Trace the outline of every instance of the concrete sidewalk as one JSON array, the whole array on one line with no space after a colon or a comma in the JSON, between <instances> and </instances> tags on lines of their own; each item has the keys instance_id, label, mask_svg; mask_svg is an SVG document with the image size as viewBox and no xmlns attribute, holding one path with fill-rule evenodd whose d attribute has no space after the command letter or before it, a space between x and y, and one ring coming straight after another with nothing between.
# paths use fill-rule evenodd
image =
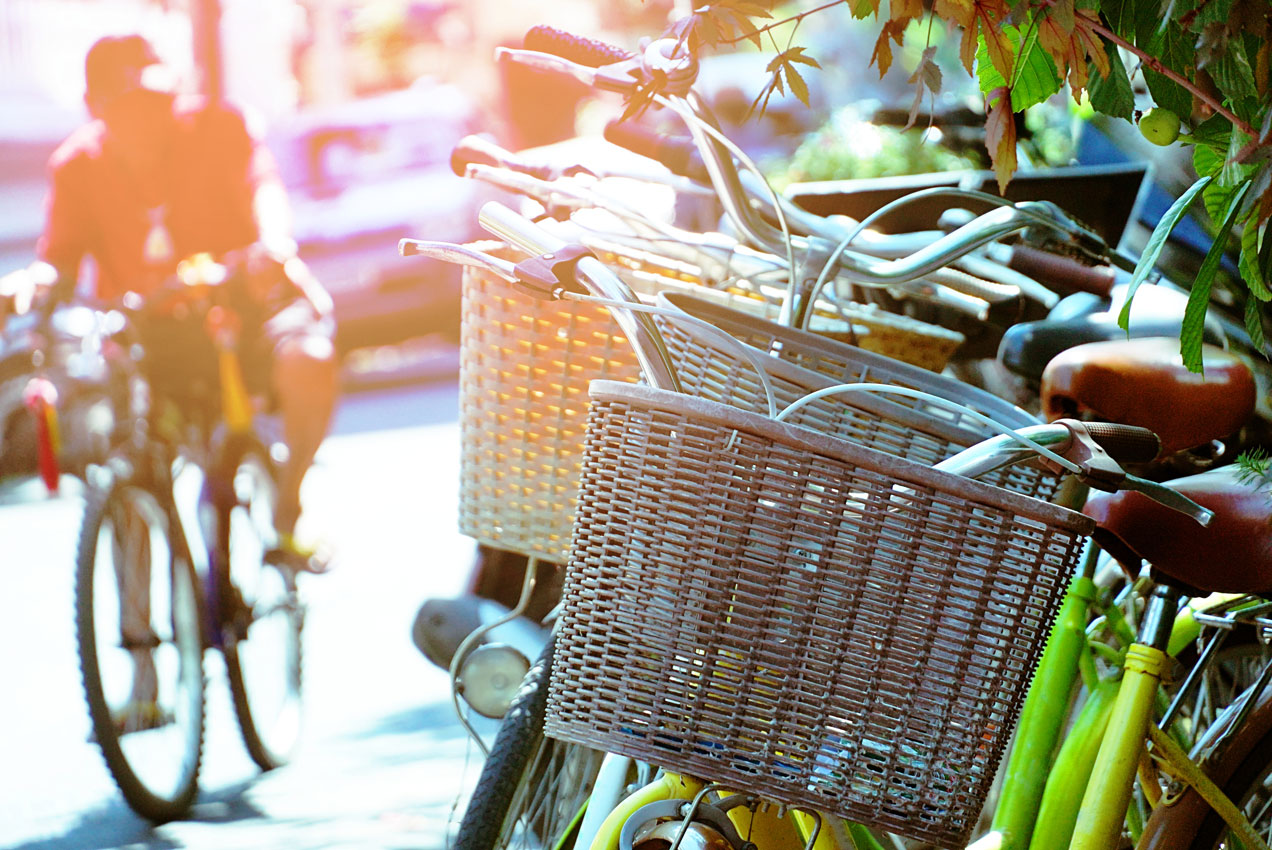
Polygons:
<instances>
[{"instance_id":1,"label":"concrete sidewalk","mask_svg":"<svg viewBox=\"0 0 1272 850\"><path fill-rule=\"evenodd\" d=\"M305 486L306 521L336 547L341 562L336 573L308 579L305 672L306 726L303 747L292 764L264 775L249 761L238 737L219 656L208 654L208 726L201 797L190 819L154 828L128 811L87 737L88 728L73 641L72 563L80 506L75 498L0 508L0 588L1 678L9 697L0 704L0 847L28 850L100 850L107 848L230 850L334 848L444 848L448 826L463 813L454 807L476 781L481 758L454 717L447 676L427 663L410 642L410 624L422 599L458 593L472 555L472 542L455 532L458 450L456 385L448 383L383 391L348 398Z\"/></svg>"}]
</instances>

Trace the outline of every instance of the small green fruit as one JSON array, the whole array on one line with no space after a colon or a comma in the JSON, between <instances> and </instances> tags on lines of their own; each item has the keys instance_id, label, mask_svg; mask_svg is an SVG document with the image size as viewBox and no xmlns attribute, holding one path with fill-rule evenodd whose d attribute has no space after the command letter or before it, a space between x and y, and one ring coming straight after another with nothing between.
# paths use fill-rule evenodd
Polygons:
<instances>
[{"instance_id":1,"label":"small green fruit","mask_svg":"<svg viewBox=\"0 0 1272 850\"><path fill-rule=\"evenodd\" d=\"M1179 117L1170 110L1158 107L1151 110L1141 117L1139 123L1140 132L1149 141L1160 146L1171 145L1179 136L1181 123Z\"/></svg>"}]
</instances>

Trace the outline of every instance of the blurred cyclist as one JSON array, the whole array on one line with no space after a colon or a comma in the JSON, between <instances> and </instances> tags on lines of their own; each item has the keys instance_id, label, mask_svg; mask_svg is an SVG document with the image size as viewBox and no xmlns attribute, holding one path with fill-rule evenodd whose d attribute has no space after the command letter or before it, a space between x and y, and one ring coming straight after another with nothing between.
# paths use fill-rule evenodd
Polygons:
<instances>
[{"instance_id":1,"label":"blurred cyclist","mask_svg":"<svg viewBox=\"0 0 1272 850\"><path fill-rule=\"evenodd\" d=\"M330 298L296 256L286 195L271 155L250 133L241 114L224 104L176 95L175 76L141 35L102 37L86 56L86 104L93 120L71 134L49 161L50 190L45 227L38 246L40 262L0 280L0 320L7 300L21 308L43 287L53 287L52 298L66 298L75 288L82 259L91 257L95 265L95 295L108 302L134 292L143 298L172 276L179 260L204 251L218 257L241 250L247 258L250 309L245 312L240 347L249 388L278 405L290 458L282 471L275 521L279 540L272 556L300 569L323 571L325 564L294 538L302 479L327 431L338 390ZM173 349L150 359L169 380L190 380L203 354L178 332L169 332Z\"/></svg>"}]
</instances>

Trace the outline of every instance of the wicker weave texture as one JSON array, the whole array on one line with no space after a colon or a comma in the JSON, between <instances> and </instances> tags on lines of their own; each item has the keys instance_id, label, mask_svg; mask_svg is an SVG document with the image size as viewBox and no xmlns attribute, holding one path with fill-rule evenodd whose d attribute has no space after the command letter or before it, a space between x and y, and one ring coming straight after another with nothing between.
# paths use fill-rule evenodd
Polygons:
<instances>
[{"instance_id":1,"label":"wicker weave texture","mask_svg":"<svg viewBox=\"0 0 1272 850\"><path fill-rule=\"evenodd\" d=\"M922 391L962 404L1013 428L1039 422L1017 407L974 387L843 343L790 328L685 294L664 294L661 302L714 325L754 350L766 365L779 409L817 390L844 383L880 383ZM933 465L997 432L958 410L921 399L859 392L837 394L816 400L795 411L787 420L925 465ZM767 412L766 396L753 362L736 347L692 324L660 318L659 322L685 392L757 412ZM983 481L1038 498L1051 499L1059 483L1057 476L1036 467L1019 465L985 474Z\"/></svg>"},{"instance_id":2,"label":"wicker weave texture","mask_svg":"<svg viewBox=\"0 0 1272 850\"><path fill-rule=\"evenodd\" d=\"M587 383L593 378L635 381L640 376L635 356L607 310L591 305L536 300L490 273L466 268L463 276L460 369L461 478L459 500L459 531L491 546L553 560L563 560L569 539L577 490L587 403Z\"/></svg>"},{"instance_id":3,"label":"wicker weave texture","mask_svg":"<svg viewBox=\"0 0 1272 850\"><path fill-rule=\"evenodd\" d=\"M842 342L854 342L859 349L934 372L942 370L965 339L961 333L906 316L885 311L871 305L846 304L833 314L827 309L818 309L812 317L811 330L821 337ZM777 320L781 312L780 301L767 299L753 289L739 288L725 290L709 288L693 282L657 275L643 274L636 270L621 268L615 269L635 291L648 297L667 292L686 294L772 321ZM784 290L768 290L763 295L784 295Z\"/></svg>"},{"instance_id":4,"label":"wicker weave texture","mask_svg":"<svg viewBox=\"0 0 1272 850\"><path fill-rule=\"evenodd\" d=\"M550 690L548 735L630 756L793 804L801 804L942 846L963 846L978 816L1089 521L1069 511L712 403L643 388L594 385L580 501Z\"/></svg>"}]
</instances>

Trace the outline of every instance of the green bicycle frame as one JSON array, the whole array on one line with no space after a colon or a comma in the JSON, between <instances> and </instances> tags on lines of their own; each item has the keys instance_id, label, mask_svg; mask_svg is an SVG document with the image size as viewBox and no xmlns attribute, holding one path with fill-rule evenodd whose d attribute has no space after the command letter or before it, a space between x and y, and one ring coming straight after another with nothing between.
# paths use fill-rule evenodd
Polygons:
<instances>
[{"instance_id":1,"label":"green bicycle frame","mask_svg":"<svg viewBox=\"0 0 1272 850\"><path fill-rule=\"evenodd\" d=\"M1120 828L1128 813L1124 801L1106 802L1097 789L1092 798L1084 800L1092 774L1102 777L1095 784L1105 789L1114 784L1129 786L1148 732L1146 727L1160 695L1158 689L1162 659L1144 651L1152 649L1135 643L1127 650L1128 660L1123 677L1095 683L1072 727L1064 734L1073 695L1082 678L1082 666L1090 663L1087 630L1090 610L1099 597L1093 578L1096 559L1093 545L1079 573L1069 585L1022 708L989 834L977 840L968 850L1064 850L1096 835L1087 826L1074 833L1080 815L1100 821L1099 834ZM633 794L609 815L591 850L615 850L623 823L640 806L657 799L690 798L703 786L695 780L675 774L667 774ZM883 850L867 829L825 815L815 850ZM760 849L800 847L810 834L810 821L795 812L795 832L758 817L750 825ZM1201 627L1187 605L1172 618L1167 653L1172 657L1199 637ZM1096 767L1098 754L1109 729L1116 731L1101 767ZM1125 624L1113 624L1119 633L1126 631Z\"/></svg>"}]
</instances>

